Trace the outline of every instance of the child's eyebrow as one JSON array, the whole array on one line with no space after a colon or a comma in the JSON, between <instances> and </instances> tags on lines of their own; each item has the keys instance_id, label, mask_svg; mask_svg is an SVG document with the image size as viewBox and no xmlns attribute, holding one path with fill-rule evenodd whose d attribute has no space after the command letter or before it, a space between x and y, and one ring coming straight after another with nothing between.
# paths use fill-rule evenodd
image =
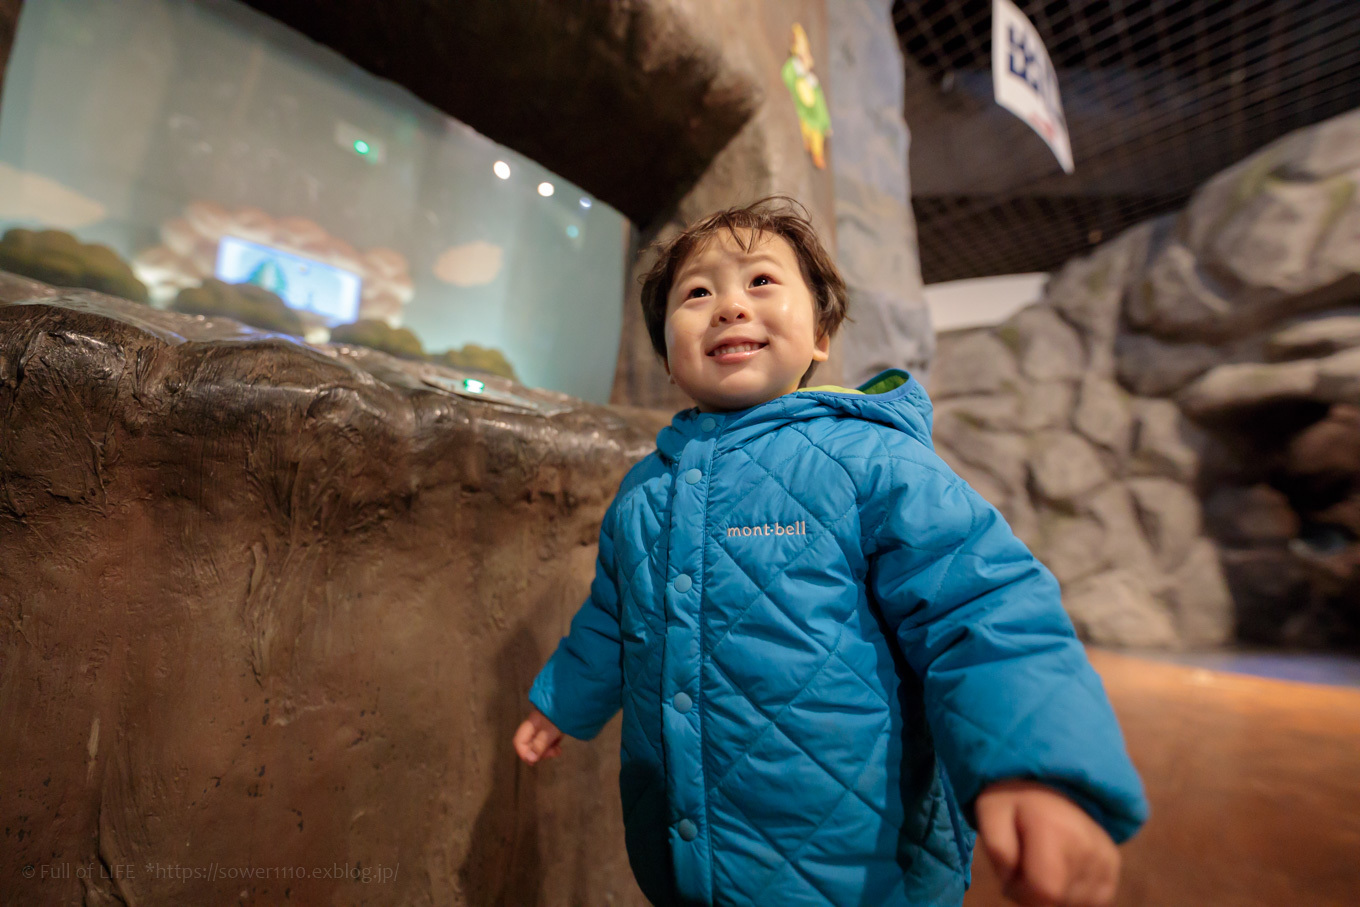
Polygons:
<instances>
[{"instance_id":1,"label":"child's eyebrow","mask_svg":"<svg viewBox=\"0 0 1360 907\"><path fill-rule=\"evenodd\" d=\"M763 252L747 255L742 255L743 264L752 264L762 262L778 266L782 264L776 257L769 253Z\"/></svg>"}]
</instances>

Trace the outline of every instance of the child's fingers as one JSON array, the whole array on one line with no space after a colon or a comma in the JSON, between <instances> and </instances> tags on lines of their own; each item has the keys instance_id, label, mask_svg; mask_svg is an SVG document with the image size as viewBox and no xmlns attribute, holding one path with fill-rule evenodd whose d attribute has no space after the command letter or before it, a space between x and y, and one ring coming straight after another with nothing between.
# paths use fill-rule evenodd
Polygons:
<instances>
[{"instance_id":1,"label":"child's fingers","mask_svg":"<svg viewBox=\"0 0 1360 907\"><path fill-rule=\"evenodd\" d=\"M980 838L997 874L1004 886L1015 874L1020 858L1020 844L1016 821L1014 805L1006 800L999 801L988 797L979 797L976 806Z\"/></svg>"},{"instance_id":2,"label":"child's fingers","mask_svg":"<svg viewBox=\"0 0 1360 907\"><path fill-rule=\"evenodd\" d=\"M520 725L514 737L514 746L519 757L525 761L532 763L538 758L533 746L533 741L536 731L532 724L527 721Z\"/></svg>"},{"instance_id":3,"label":"child's fingers","mask_svg":"<svg viewBox=\"0 0 1360 907\"><path fill-rule=\"evenodd\" d=\"M1025 907L1045 907L1065 903L1071 880L1066 855L1059 837L1050 826L1023 827L1023 823L1017 823L1020 833L1020 865L1010 885L1005 888L1005 894Z\"/></svg>"},{"instance_id":4,"label":"child's fingers","mask_svg":"<svg viewBox=\"0 0 1360 907\"><path fill-rule=\"evenodd\" d=\"M1069 890L1063 903L1072 907L1109 907L1113 902L1115 887L1088 877L1075 881Z\"/></svg>"},{"instance_id":5,"label":"child's fingers","mask_svg":"<svg viewBox=\"0 0 1360 907\"><path fill-rule=\"evenodd\" d=\"M1069 853L1068 861L1071 866L1071 880L1065 901L1073 907L1109 907L1113 902L1117 889L1120 855L1114 846L1097 846L1091 847L1077 847L1075 853Z\"/></svg>"},{"instance_id":6,"label":"child's fingers","mask_svg":"<svg viewBox=\"0 0 1360 907\"><path fill-rule=\"evenodd\" d=\"M544 716L535 709L526 720L521 723L514 736L514 746L521 759L530 764L535 764L543 758L549 758L560 754L560 744L563 734Z\"/></svg>"},{"instance_id":7,"label":"child's fingers","mask_svg":"<svg viewBox=\"0 0 1360 907\"><path fill-rule=\"evenodd\" d=\"M560 733L551 728L544 728L538 730L535 734L532 741L532 747L536 756L541 756L549 750L560 738Z\"/></svg>"}]
</instances>

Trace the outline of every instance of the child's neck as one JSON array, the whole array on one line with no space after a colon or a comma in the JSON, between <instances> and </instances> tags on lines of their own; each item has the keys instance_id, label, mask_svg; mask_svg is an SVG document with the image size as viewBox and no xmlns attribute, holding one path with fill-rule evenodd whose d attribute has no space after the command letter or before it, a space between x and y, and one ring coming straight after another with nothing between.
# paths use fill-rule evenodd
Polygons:
<instances>
[{"instance_id":1,"label":"child's neck","mask_svg":"<svg viewBox=\"0 0 1360 907\"><path fill-rule=\"evenodd\" d=\"M745 406L726 409L715 408L709 407L702 403L696 404L697 411L703 413L710 413L723 414L750 409L785 395L781 393L764 400L751 403Z\"/></svg>"}]
</instances>

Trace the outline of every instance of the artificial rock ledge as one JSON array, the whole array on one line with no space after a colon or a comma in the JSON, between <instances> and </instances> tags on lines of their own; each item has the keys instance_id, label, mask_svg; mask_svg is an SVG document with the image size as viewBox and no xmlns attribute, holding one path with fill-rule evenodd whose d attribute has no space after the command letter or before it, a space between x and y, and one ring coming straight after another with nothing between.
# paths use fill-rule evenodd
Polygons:
<instances>
[{"instance_id":1,"label":"artificial rock ledge","mask_svg":"<svg viewBox=\"0 0 1360 907\"><path fill-rule=\"evenodd\" d=\"M66 291L0 274L0 736L7 750L0 800L0 886L6 904L348 903L353 904L645 904L626 863L616 787L618 726L535 771L521 766L510 744L530 682L589 589L601 516L627 467L650 451L668 413L600 407L541 390L513 389L562 410L548 417L469 400L422 384L427 367L356 348L311 346L225 321L178 315L83 291Z\"/></svg>"},{"instance_id":2,"label":"artificial rock ledge","mask_svg":"<svg viewBox=\"0 0 1360 907\"><path fill-rule=\"evenodd\" d=\"M999 508L1063 584L1065 603L1083 637L1095 643L1136 647L1204 647L1240 642L1314 648L1360 647L1360 206L1360 111L1352 111L1284 136L1199 187L1184 210L1135 226L1054 274L1041 300L1001 325L947 334L940 339L930 387L936 402L935 437L942 456Z\"/></svg>"}]
</instances>

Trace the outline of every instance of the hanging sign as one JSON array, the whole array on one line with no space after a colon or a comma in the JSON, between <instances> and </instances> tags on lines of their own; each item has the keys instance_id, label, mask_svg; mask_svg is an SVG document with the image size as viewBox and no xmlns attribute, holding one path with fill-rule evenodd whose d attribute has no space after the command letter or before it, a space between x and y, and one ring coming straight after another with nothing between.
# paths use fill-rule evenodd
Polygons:
<instances>
[{"instance_id":1,"label":"hanging sign","mask_svg":"<svg viewBox=\"0 0 1360 907\"><path fill-rule=\"evenodd\" d=\"M1065 172L1070 174L1074 170L1069 136L1060 98L1055 71L1048 53L1036 29L1011 0L993 0L992 55L993 84L996 101L1029 124L1047 143Z\"/></svg>"}]
</instances>

